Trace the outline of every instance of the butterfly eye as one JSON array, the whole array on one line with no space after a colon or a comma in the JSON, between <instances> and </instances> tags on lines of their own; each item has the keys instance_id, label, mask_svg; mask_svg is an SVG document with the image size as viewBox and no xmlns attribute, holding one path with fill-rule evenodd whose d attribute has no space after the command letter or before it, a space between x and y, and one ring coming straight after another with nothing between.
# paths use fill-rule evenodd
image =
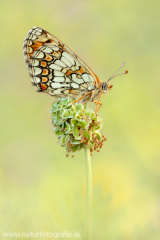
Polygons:
<instances>
[{"instance_id":1,"label":"butterfly eye","mask_svg":"<svg viewBox=\"0 0 160 240\"><path fill-rule=\"evenodd\" d=\"M103 82L102 88L105 92L108 88L107 82Z\"/></svg>"}]
</instances>

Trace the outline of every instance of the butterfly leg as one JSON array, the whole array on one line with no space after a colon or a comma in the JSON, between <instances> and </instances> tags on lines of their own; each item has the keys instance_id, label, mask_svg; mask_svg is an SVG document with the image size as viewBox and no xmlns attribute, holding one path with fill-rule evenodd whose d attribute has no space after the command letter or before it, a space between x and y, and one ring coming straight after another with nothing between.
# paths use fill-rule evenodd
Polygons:
<instances>
[{"instance_id":1,"label":"butterfly leg","mask_svg":"<svg viewBox=\"0 0 160 240\"><path fill-rule=\"evenodd\" d=\"M99 96L98 101L94 101L95 104L96 102L96 107L95 112L97 116L97 113L102 105L102 104L103 103L99 102L103 92L101 92ZM100 105L97 110L98 103Z\"/></svg>"},{"instance_id":2,"label":"butterfly leg","mask_svg":"<svg viewBox=\"0 0 160 240\"><path fill-rule=\"evenodd\" d=\"M97 113L102 105L102 103L97 101L94 101L95 104L96 102L96 107L95 112L97 116ZM100 106L99 105L98 110L97 107L98 103Z\"/></svg>"},{"instance_id":3,"label":"butterfly leg","mask_svg":"<svg viewBox=\"0 0 160 240\"><path fill-rule=\"evenodd\" d=\"M89 95L87 99L89 98L92 93L93 92L90 92L86 93L86 94L82 96L78 99L75 101L74 100L74 104L78 101L82 99L84 97L88 95Z\"/></svg>"}]
</instances>

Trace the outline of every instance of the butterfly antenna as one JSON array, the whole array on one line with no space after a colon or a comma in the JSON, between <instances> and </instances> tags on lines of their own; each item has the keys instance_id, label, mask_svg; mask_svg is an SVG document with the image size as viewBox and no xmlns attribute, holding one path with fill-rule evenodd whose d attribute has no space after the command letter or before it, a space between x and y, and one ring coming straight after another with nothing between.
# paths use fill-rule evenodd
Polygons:
<instances>
[{"instance_id":1,"label":"butterfly antenna","mask_svg":"<svg viewBox=\"0 0 160 240\"><path fill-rule=\"evenodd\" d=\"M125 62L122 63L122 64L114 73L108 80L107 82L108 82L112 79L118 76L123 74L127 74L128 73L127 69L126 71L119 74L115 75L125 64Z\"/></svg>"}]
</instances>

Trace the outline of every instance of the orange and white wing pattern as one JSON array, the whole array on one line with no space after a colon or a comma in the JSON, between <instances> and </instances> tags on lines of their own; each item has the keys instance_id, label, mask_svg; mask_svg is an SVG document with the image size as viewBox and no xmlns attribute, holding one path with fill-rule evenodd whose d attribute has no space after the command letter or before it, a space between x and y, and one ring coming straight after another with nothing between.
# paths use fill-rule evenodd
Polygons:
<instances>
[{"instance_id":1,"label":"orange and white wing pattern","mask_svg":"<svg viewBox=\"0 0 160 240\"><path fill-rule=\"evenodd\" d=\"M63 43L61 41L45 30L39 27L31 28L26 37L24 42L23 49L25 57L26 64L30 75L32 84L37 87L38 90L45 92L53 96L58 97L74 96L76 95L83 96L86 94L91 93L94 89L98 88L101 81L98 78L90 68L78 57Z\"/></svg>"}]
</instances>

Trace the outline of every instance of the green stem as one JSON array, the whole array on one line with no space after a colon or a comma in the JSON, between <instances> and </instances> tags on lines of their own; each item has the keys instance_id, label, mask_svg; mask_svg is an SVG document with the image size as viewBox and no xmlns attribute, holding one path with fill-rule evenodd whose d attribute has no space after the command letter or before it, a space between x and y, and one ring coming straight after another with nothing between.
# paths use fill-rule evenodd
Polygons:
<instances>
[{"instance_id":1,"label":"green stem","mask_svg":"<svg viewBox=\"0 0 160 240\"><path fill-rule=\"evenodd\" d=\"M86 211L88 211L87 218L88 218L87 221L87 233L88 237L87 240L92 240L92 171L91 162L90 149L86 147L85 150L86 167L87 175L87 196L88 200L87 198L88 207L87 205L88 210Z\"/></svg>"}]
</instances>

